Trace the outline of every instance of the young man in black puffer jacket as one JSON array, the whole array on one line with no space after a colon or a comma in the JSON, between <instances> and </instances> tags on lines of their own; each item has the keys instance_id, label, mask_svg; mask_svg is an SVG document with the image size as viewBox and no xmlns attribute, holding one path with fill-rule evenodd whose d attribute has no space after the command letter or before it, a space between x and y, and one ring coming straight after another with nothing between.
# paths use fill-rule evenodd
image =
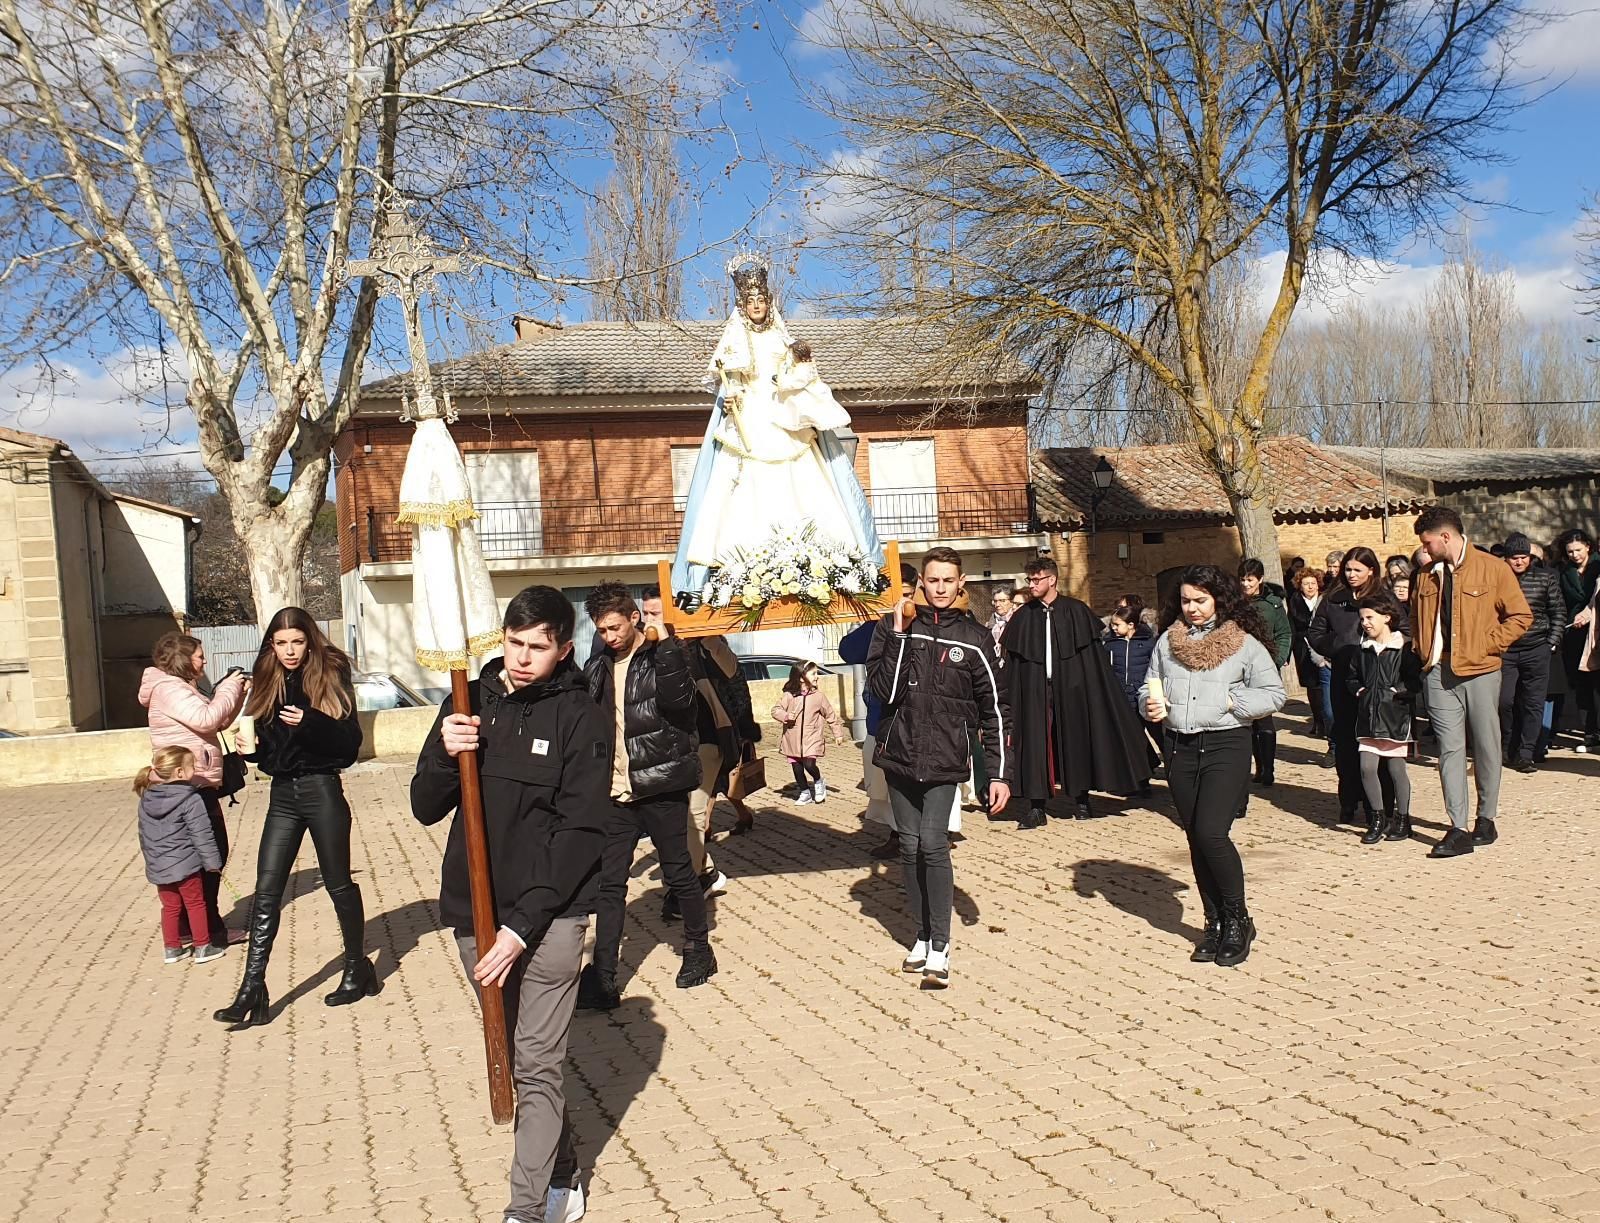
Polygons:
<instances>
[{"instance_id":1,"label":"young man in black puffer jacket","mask_svg":"<svg viewBox=\"0 0 1600 1223\"><path fill-rule=\"evenodd\" d=\"M885 774L897 833L907 902L917 926L917 936L902 965L905 972L922 972L924 988L945 988L951 974L949 945L953 884L947 827L957 788L971 769L970 730L978 730L992 779L988 796L991 815L1001 812L1009 799L1012 769L1010 713L991 634L968 613L954 609L964 583L959 553L943 546L930 551L923 560L921 583L927 605L917 606L903 600L878 626L866 661L870 692L883 706L874 761Z\"/></svg>"},{"instance_id":2,"label":"young man in black puffer jacket","mask_svg":"<svg viewBox=\"0 0 1600 1223\"><path fill-rule=\"evenodd\" d=\"M1533 759L1540 732L1552 665L1561 665L1556 656L1565 635L1566 607L1556 572L1533 560L1530 539L1523 533L1512 533L1505 541L1505 559L1515 575L1534 617L1532 627L1502 655L1499 709L1502 735L1502 758L1511 768L1525 775L1537 771Z\"/></svg>"},{"instance_id":3,"label":"young man in black puffer jacket","mask_svg":"<svg viewBox=\"0 0 1600 1223\"><path fill-rule=\"evenodd\" d=\"M502 985L517 1101L510 1201L504 1214L511 1219L577 1218L583 1211L583 1194L564 1105L563 1064L589 918L595 907L610 774L605 725L571 656L575 610L555 588L536 586L521 591L510 603L504 617L504 658L490 661L470 687L472 714L456 711L448 698L419 756L410 792L413 815L426 826L441 821L457 808L461 795L460 755L478 753L498 933L492 948L480 958L475 944L464 828L457 818L446 839L440 894L440 921L454 930L462 963L475 983Z\"/></svg>"},{"instance_id":4,"label":"young man in black puffer jacket","mask_svg":"<svg viewBox=\"0 0 1600 1223\"><path fill-rule=\"evenodd\" d=\"M687 832L690 794L699 784L701 774L696 729L697 675L690 652L657 621L641 627L637 606L623 583L607 582L595 586L584 603L600 644L584 668L589 690L607 725L610 751L610 810L601 866L594 959L580 987L578 1007L607 1011L620 1003L616 979L629 873L639 838L648 834L656 850L664 879L682 914L684 939L683 961L675 982L682 989L704 984L718 969L709 941L705 894L690 860ZM644 627L655 629L657 640L648 641Z\"/></svg>"}]
</instances>

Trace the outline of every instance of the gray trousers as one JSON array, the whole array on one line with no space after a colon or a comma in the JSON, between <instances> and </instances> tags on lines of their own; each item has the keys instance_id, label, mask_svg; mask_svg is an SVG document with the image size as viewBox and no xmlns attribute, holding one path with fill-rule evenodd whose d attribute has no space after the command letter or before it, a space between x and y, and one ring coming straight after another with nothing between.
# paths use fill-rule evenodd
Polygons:
<instances>
[{"instance_id":1,"label":"gray trousers","mask_svg":"<svg viewBox=\"0 0 1600 1223\"><path fill-rule=\"evenodd\" d=\"M556 919L539 943L515 963L503 989L516 1099L513 1158L510 1171L510 1200L504 1214L522 1220L543 1220L548 1189L554 1183L570 1187L577 1170L565 1105L563 1067L583 956L588 916ZM478 958L475 940L470 933L457 932L458 951L469 978Z\"/></svg>"},{"instance_id":2,"label":"gray trousers","mask_svg":"<svg viewBox=\"0 0 1600 1223\"><path fill-rule=\"evenodd\" d=\"M1426 672L1424 684L1428 711L1439 745L1440 774L1445 805L1453 827L1465 831L1469 826L1469 804L1467 788L1467 766L1469 734L1475 767L1478 818L1491 821L1496 819L1502 767L1502 745L1499 709L1501 678L1498 670L1474 677L1457 677L1445 661Z\"/></svg>"}]
</instances>

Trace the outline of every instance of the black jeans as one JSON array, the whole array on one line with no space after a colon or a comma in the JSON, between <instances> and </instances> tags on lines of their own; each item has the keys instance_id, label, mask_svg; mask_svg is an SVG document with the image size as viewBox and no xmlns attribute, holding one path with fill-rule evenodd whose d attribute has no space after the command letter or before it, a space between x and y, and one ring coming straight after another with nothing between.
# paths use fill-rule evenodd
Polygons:
<instances>
[{"instance_id":1,"label":"black jeans","mask_svg":"<svg viewBox=\"0 0 1600 1223\"><path fill-rule=\"evenodd\" d=\"M1241 859L1230 838L1231 826L1248 793L1252 760L1252 734L1248 726L1184 736L1168 730L1164 736L1168 786L1187 836L1197 886L1208 917L1216 916L1222 903L1244 903L1244 877Z\"/></svg>"},{"instance_id":2,"label":"black jeans","mask_svg":"<svg viewBox=\"0 0 1600 1223\"><path fill-rule=\"evenodd\" d=\"M1553 657L1552 652L1540 641L1525 647L1514 647L1503 655L1499 707L1502 737L1502 759L1506 762L1531 759L1542 727L1543 710Z\"/></svg>"},{"instance_id":3,"label":"black jeans","mask_svg":"<svg viewBox=\"0 0 1600 1223\"><path fill-rule=\"evenodd\" d=\"M641 836L648 836L655 848L664 881L680 906L685 944L708 942L708 924L704 893L690 860L687 834L689 793L685 791L656 795L625 804L614 802L602 854L595 914L595 945L593 961L597 973L613 978L617 970L625 914L627 887L635 850Z\"/></svg>"},{"instance_id":4,"label":"black jeans","mask_svg":"<svg viewBox=\"0 0 1600 1223\"><path fill-rule=\"evenodd\" d=\"M953 902L953 881L948 826L957 790L956 783L925 784L892 774L885 775L898 839L904 886L909 910L917 925L917 936L940 946L948 946Z\"/></svg>"}]
</instances>

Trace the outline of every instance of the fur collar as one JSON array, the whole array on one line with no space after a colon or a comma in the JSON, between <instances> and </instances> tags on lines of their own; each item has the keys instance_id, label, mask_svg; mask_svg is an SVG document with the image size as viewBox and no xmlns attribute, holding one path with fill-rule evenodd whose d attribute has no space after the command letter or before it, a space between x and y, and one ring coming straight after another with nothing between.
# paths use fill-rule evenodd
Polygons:
<instances>
[{"instance_id":1,"label":"fur collar","mask_svg":"<svg viewBox=\"0 0 1600 1223\"><path fill-rule=\"evenodd\" d=\"M1243 647L1246 635L1237 623L1230 620L1209 631L1191 635L1188 626L1179 621L1172 623L1166 634L1171 652L1176 661L1190 671L1209 671L1219 667Z\"/></svg>"},{"instance_id":2,"label":"fur collar","mask_svg":"<svg viewBox=\"0 0 1600 1223\"><path fill-rule=\"evenodd\" d=\"M1398 632L1392 632L1389 636L1381 640L1376 640L1364 637L1361 643L1362 648L1380 653L1386 650L1397 650L1404 649L1406 644L1403 635Z\"/></svg>"}]
</instances>

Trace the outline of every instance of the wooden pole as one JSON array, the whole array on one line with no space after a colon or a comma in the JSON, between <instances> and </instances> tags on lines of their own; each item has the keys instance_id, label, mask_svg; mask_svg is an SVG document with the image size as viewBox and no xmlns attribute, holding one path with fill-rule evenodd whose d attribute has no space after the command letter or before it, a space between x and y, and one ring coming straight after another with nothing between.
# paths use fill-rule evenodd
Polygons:
<instances>
[{"instance_id":1,"label":"wooden pole","mask_svg":"<svg viewBox=\"0 0 1600 1223\"><path fill-rule=\"evenodd\" d=\"M456 757L461 779L461 798L458 815L464 821L471 902L477 953L480 960L491 950L497 936L482 798L476 753L464 753ZM497 1125L511 1122L514 1115L514 1100L502 988L497 985L480 985L478 989L483 1022L492 1118ZM467 672L462 668L450 671L454 711L472 714Z\"/></svg>"}]
</instances>

